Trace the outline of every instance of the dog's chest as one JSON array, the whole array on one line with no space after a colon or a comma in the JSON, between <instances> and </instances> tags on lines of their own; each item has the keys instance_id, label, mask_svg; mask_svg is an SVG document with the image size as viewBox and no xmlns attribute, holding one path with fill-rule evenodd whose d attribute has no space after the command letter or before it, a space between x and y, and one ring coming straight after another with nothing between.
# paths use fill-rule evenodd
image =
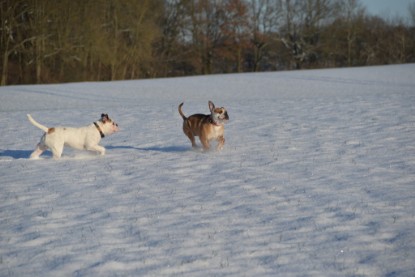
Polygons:
<instances>
[{"instance_id":1,"label":"dog's chest","mask_svg":"<svg viewBox=\"0 0 415 277\"><path fill-rule=\"evenodd\" d=\"M215 125L212 124L208 133L208 139L215 139L219 137L223 136L224 132L224 129L222 125L219 126Z\"/></svg>"}]
</instances>

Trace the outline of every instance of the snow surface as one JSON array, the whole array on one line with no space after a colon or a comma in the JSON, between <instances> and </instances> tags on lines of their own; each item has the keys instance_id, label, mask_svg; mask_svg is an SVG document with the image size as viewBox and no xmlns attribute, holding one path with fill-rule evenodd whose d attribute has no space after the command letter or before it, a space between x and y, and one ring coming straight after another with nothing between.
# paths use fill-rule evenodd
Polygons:
<instances>
[{"instance_id":1,"label":"snow surface","mask_svg":"<svg viewBox=\"0 0 415 277\"><path fill-rule=\"evenodd\" d=\"M113 82L9 86L0 88L0 276L389 276L415 276L415 64L378 67L209 76ZM43 133L27 121L27 113L46 126L83 126L97 120L102 112L108 113L120 125L121 131L100 141L107 149L106 157L66 148L62 160L53 160L49 151L39 160L27 159ZM181 130L182 120L177 111L178 104L184 100L184 114L208 113L208 100L227 108L230 120L225 129L226 144L223 151L204 153L191 150L190 143Z\"/></svg>"}]
</instances>

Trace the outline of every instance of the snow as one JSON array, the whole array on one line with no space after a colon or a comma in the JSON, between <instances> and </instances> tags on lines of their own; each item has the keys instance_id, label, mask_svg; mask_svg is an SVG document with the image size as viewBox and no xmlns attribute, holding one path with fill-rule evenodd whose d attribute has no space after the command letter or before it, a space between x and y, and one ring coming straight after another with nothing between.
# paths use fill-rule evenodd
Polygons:
<instances>
[{"instance_id":1,"label":"snow","mask_svg":"<svg viewBox=\"0 0 415 277\"><path fill-rule=\"evenodd\" d=\"M129 81L0 87L0 276L415 276L415 64L374 67L223 75ZM98 119L103 111L119 124L121 131L100 141L107 148L106 156L65 148L62 160L53 160L49 151L39 160L28 159L43 132L27 122L27 113L46 126L84 126ZM177 111L178 104L184 101L184 114L208 113L208 100L227 108L231 120L225 127L226 142L223 151L204 153L192 150L190 143L181 130L182 120Z\"/></svg>"}]
</instances>

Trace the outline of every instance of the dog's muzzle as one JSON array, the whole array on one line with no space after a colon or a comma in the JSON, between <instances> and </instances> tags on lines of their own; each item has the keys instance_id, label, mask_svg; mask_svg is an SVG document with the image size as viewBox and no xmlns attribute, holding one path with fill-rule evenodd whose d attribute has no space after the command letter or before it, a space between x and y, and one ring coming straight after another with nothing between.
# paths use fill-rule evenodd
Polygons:
<instances>
[{"instance_id":1,"label":"dog's muzzle","mask_svg":"<svg viewBox=\"0 0 415 277\"><path fill-rule=\"evenodd\" d=\"M112 124L112 128L114 132L118 132L119 131L119 127L117 123L113 122Z\"/></svg>"}]
</instances>

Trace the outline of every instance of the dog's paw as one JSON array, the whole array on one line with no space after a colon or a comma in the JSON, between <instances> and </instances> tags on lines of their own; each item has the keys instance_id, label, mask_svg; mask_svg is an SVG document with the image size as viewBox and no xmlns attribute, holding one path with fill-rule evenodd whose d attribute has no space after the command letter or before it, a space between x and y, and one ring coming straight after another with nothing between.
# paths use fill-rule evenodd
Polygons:
<instances>
[{"instance_id":1,"label":"dog's paw","mask_svg":"<svg viewBox=\"0 0 415 277\"><path fill-rule=\"evenodd\" d=\"M40 160L45 159L39 156L37 156L31 157L31 156L27 159L32 160Z\"/></svg>"},{"instance_id":2,"label":"dog's paw","mask_svg":"<svg viewBox=\"0 0 415 277\"><path fill-rule=\"evenodd\" d=\"M194 146L196 147L192 147L191 149L193 152L202 153L204 152L204 149L202 147Z\"/></svg>"}]
</instances>

